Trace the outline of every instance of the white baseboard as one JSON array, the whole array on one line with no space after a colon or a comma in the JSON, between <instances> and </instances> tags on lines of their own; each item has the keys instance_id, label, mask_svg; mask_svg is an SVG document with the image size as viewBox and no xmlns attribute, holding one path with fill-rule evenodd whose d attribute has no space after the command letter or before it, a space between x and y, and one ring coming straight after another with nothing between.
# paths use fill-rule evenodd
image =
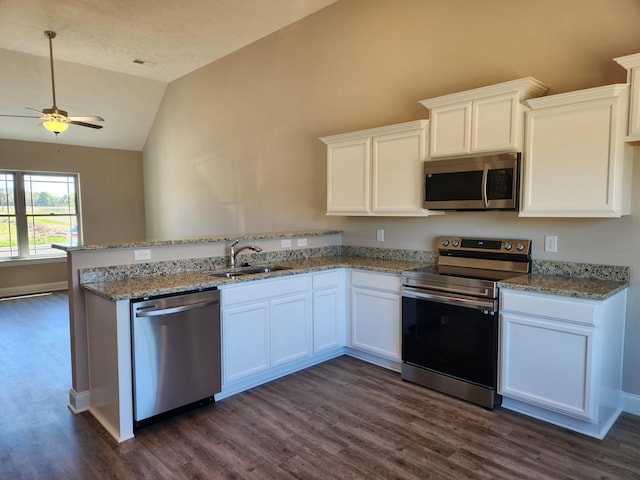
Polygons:
<instances>
[{"instance_id":1,"label":"white baseboard","mask_svg":"<svg viewBox=\"0 0 640 480\"><path fill-rule=\"evenodd\" d=\"M629 393L623 391L621 396L622 410L625 412L640 416L640 395L633 394Z\"/></svg>"},{"instance_id":2,"label":"white baseboard","mask_svg":"<svg viewBox=\"0 0 640 480\"><path fill-rule=\"evenodd\" d=\"M65 290L68 288L68 281L61 281L59 282L53 282L12 287L0 288L0 298L27 295L46 292Z\"/></svg>"},{"instance_id":3,"label":"white baseboard","mask_svg":"<svg viewBox=\"0 0 640 480\"><path fill-rule=\"evenodd\" d=\"M69 401L68 408L75 414L89 410L90 406L90 392L86 391L78 393L72 387L69 392Z\"/></svg>"}]
</instances>

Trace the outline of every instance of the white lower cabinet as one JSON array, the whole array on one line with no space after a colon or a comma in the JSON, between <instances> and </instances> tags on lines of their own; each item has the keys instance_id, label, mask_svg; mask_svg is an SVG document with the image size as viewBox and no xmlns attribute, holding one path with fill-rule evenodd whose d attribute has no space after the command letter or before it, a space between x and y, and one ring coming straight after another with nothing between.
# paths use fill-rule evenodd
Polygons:
<instances>
[{"instance_id":1,"label":"white lower cabinet","mask_svg":"<svg viewBox=\"0 0 640 480\"><path fill-rule=\"evenodd\" d=\"M342 269L313 274L313 352L318 353L345 345L345 292L344 279L346 272Z\"/></svg>"},{"instance_id":2,"label":"white lower cabinet","mask_svg":"<svg viewBox=\"0 0 640 480\"><path fill-rule=\"evenodd\" d=\"M271 366L276 366L312 355L312 330L311 297L307 291L306 293L276 299L271 302L270 315L271 359Z\"/></svg>"},{"instance_id":3,"label":"white lower cabinet","mask_svg":"<svg viewBox=\"0 0 640 480\"><path fill-rule=\"evenodd\" d=\"M626 301L626 290L602 301L588 300L503 289L501 293L501 326L499 392L504 397L502 406L598 438L603 438L621 412L620 398L622 374L622 354Z\"/></svg>"},{"instance_id":4,"label":"white lower cabinet","mask_svg":"<svg viewBox=\"0 0 640 480\"><path fill-rule=\"evenodd\" d=\"M223 383L228 383L243 377L266 370L270 367L269 313L270 309L268 301L236 307L223 308Z\"/></svg>"},{"instance_id":5,"label":"white lower cabinet","mask_svg":"<svg viewBox=\"0 0 640 480\"><path fill-rule=\"evenodd\" d=\"M265 280L230 286L226 286L221 289L223 352L223 385L269 369L291 360L310 355L312 338L311 279L309 275L298 275L281 279Z\"/></svg>"},{"instance_id":6,"label":"white lower cabinet","mask_svg":"<svg viewBox=\"0 0 640 480\"><path fill-rule=\"evenodd\" d=\"M401 297L400 292L401 284L400 275L357 270L352 270L351 275L351 337L350 346L363 351L395 361L401 361Z\"/></svg>"},{"instance_id":7,"label":"white lower cabinet","mask_svg":"<svg viewBox=\"0 0 640 480\"><path fill-rule=\"evenodd\" d=\"M343 353L345 333L344 269L337 269L310 274L303 274L221 287L222 325L222 353L223 389L219 399Z\"/></svg>"}]
</instances>

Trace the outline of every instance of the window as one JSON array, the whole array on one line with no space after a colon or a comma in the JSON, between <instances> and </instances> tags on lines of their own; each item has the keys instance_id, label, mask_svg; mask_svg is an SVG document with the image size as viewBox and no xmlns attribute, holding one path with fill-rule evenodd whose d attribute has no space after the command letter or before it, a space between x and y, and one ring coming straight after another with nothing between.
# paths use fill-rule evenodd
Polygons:
<instances>
[{"instance_id":1,"label":"window","mask_svg":"<svg viewBox=\"0 0 640 480\"><path fill-rule=\"evenodd\" d=\"M52 243L61 244L78 245L80 228L79 221L78 177L74 174L58 174L31 172L12 172L0 170L0 259L29 258L60 254L59 250L50 248Z\"/></svg>"}]
</instances>

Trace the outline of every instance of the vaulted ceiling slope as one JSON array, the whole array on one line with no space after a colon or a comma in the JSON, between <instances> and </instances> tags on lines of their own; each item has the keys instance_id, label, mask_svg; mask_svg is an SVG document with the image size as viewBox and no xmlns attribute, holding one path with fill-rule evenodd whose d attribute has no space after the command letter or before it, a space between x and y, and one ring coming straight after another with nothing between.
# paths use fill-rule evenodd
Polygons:
<instances>
[{"instance_id":1,"label":"vaulted ceiling slope","mask_svg":"<svg viewBox=\"0 0 640 480\"><path fill-rule=\"evenodd\" d=\"M25 106L41 110L52 106L48 42L43 32L50 29L58 33L53 43L57 106L72 116L100 115L106 120L101 131L72 126L58 138L63 144L141 151L168 83L278 30L337 1L335 0L187 0L179 2L168 0L66 0L60 3L41 0L0 0L0 114L31 115ZM56 142L55 136L38 125L38 119L0 117L0 138L42 142Z\"/></svg>"}]
</instances>

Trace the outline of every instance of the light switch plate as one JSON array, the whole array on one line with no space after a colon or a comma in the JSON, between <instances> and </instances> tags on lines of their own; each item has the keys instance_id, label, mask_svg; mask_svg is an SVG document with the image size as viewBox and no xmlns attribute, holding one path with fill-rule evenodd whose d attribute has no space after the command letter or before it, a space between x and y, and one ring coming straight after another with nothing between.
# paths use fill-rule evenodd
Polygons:
<instances>
[{"instance_id":1,"label":"light switch plate","mask_svg":"<svg viewBox=\"0 0 640 480\"><path fill-rule=\"evenodd\" d=\"M281 241L281 248L288 248L292 246L292 240L290 239L284 239L282 240Z\"/></svg>"},{"instance_id":2,"label":"light switch plate","mask_svg":"<svg viewBox=\"0 0 640 480\"><path fill-rule=\"evenodd\" d=\"M384 229L377 229L376 236L378 242L384 242L384 239L385 233Z\"/></svg>"},{"instance_id":3,"label":"light switch plate","mask_svg":"<svg viewBox=\"0 0 640 480\"><path fill-rule=\"evenodd\" d=\"M307 246L307 240L306 238L302 238L297 240L297 245L300 246Z\"/></svg>"}]
</instances>

